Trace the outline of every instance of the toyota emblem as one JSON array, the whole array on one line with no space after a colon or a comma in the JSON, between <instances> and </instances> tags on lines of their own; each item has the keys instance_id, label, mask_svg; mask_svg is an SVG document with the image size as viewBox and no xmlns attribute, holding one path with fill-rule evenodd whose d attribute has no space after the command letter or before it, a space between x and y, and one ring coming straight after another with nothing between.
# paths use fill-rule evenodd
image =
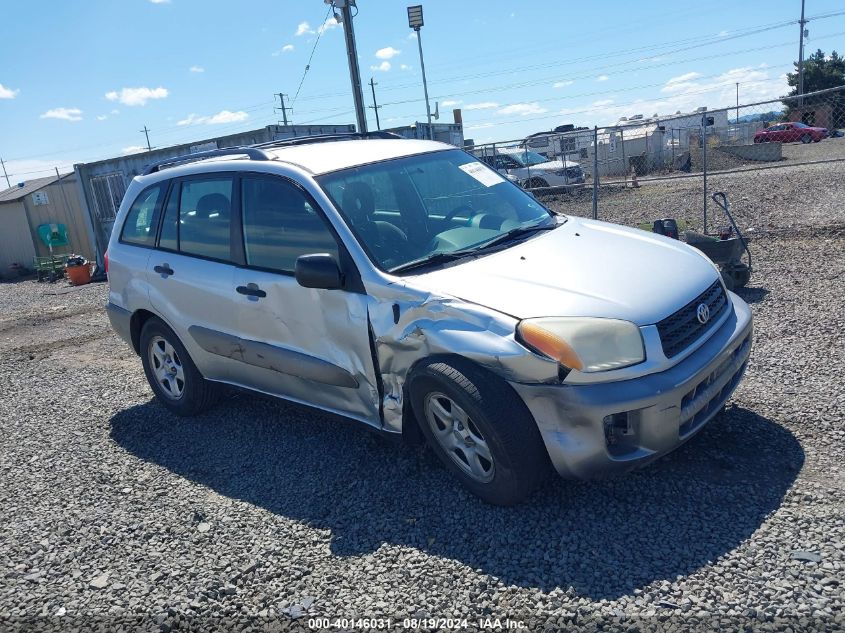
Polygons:
<instances>
[{"instance_id":1,"label":"toyota emblem","mask_svg":"<svg viewBox=\"0 0 845 633\"><path fill-rule=\"evenodd\" d=\"M698 321L702 324L705 324L709 321L710 315L709 305L702 303L697 308L696 312Z\"/></svg>"}]
</instances>

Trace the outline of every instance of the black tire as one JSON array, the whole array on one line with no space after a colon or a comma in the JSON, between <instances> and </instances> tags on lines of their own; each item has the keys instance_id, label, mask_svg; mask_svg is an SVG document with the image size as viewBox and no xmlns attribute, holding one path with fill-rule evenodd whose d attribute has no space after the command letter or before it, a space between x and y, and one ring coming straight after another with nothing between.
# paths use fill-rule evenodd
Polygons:
<instances>
[{"instance_id":1,"label":"black tire","mask_svg":"<svg viewBox=\"0 0 845 633\"><path fill-rule=\"evenodd\" d=\"M217 403L224 388L205 380L176 334L158 318L152 317L143 326L140 338L140 353L146 377L158 401L174 414L185 417L197 415L207 410ZM181 394L177 397L169 393L164 385L157 378L150 347L162 340L171 345L175 352L174 358L180 366L183 377Z\"/></svg>"},{"instance_id":2,"label":"black tire","mask_svg":"<svg viewBox=\"0 0 845 633\"><path fill-rule=\"evenodd\" d=\"M520 503L542 483L551 471L549 458L537 426L525 404L505 381L467 361L460 359L439 360L435 358L424 362L413 371L408 387L412 407L422 432L430 445L449 471L453 473L469 491L488 503L503 506L510 506ZM492 480L481 482L469 475L435 436L432 423L427 416L426 399L435 394L444 394L466 413L474 429L480 433L492 457Z\"/></svg>"},{"instance_id":3,"label":"black tire","mask_svg":"<svg viewBox=\"0 0 845 633\"><path fill-rule=\"evenodd\" d=\"M801 136L801 142L805 144L811 143L813 139L812 139L811 135L807 134L805 134Z\"/></svg>"}]
</instances>

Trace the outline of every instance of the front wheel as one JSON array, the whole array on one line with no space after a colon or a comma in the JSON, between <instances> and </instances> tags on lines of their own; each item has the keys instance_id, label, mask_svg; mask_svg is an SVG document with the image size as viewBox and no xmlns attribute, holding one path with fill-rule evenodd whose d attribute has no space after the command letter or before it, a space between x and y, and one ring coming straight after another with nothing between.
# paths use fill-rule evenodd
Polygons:
<instances>
[{"instance_id":1,"label":"front wheel","mask_svg":"<svg viewBox=\"0 0 845 633\"><path fill-rule=\"evenodd\" d=\"M141 332L140 345L143 367L149 383L158 401L171 411L180 416L193 416L205 411L215 404L219 398L220 389L205 379L196 367L180 340L172 330L158 318L151 318L144 325Z\"/></svg>"},{"instance_id":2,"label":"front wheel","mask_svg":"<svg viewBox=\"0 0 845 633\"><path fill-rule=\"evenodd\" d=\"M414 413L428 442L443 463L472 493L491 504L509 506L519 503L541 484L549 472L549 458L536 424L527 408L505 381L460 358L441 362L432 360L415 369L409 381L409 393Z\"/></svg>"}]
</instances>

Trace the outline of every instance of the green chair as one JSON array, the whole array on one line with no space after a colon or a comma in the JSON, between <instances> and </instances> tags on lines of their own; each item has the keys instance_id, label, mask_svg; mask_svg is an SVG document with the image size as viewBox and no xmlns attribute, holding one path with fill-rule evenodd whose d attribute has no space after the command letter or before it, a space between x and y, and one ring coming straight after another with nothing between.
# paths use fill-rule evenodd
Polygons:
<instances>
[{"instance_id":1,"label":"green chair","mask_svg":"<svg viewBox=\"0 0 845 633\"><path fill-rule=\"evenodd\" d=\"M34 256L34 268L37 275L38 281L42 281L46 276L51 282L63 275L66 260L69 255L68 253L58 253L54 251L54 247L68 246L69 242L66 225L58 223L56 224L43 224L38 226L36 230L39 237L50 251L50 255L46 257Z\"/></svg>"}]
</instances>

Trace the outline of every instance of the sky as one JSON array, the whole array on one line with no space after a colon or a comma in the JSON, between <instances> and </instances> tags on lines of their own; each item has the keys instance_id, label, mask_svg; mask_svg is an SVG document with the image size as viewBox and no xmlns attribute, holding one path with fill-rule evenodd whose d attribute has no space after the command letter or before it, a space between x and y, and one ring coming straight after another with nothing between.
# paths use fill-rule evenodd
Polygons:
<instances>
[{"instance_id":1,"label":"sky","mask_svg":"<svg viewBox=\"0 0 845 633\"><path fill-rule=\"evenodd\" d=\"M0 153L13 184L70 169L72 165L139 151L146 145L144 126L156 148L254 129L282 121L277 92L285 93L293 124L356 122L342 28L330 14L330 7L319 0L91 0L77 2L4 0L0 18ZM425 0L422 41L432 112L437 105L443 122L452 122L452 108L462 108L465 135L478 143L516 139L563 124L607 125L632 114L662 114L735 104L737 81L743 104L775 98L788 92L785 76L798 54L800 0L710 0L705 4L688 0L595 0L589 2ZM359 0L354 25L366 105L373 105L369 79L374 79L382 128L426 120L417 38L407 23L406 3L393 0ZM807 50L845 51L845 8L841 0L806 0ZM367 108L369 128L376 129L374 110Z\"/></svg>"}]
</instances>

